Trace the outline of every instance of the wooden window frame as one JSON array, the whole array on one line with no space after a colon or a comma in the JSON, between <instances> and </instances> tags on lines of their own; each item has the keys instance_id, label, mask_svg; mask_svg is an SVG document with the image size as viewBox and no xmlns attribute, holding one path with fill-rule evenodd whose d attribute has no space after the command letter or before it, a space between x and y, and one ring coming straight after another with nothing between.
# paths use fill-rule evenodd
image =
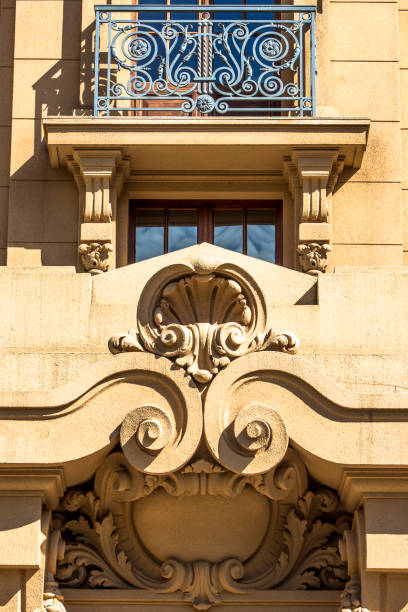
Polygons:
<instances>
[{"instance_id":1,"label":"wooden window frame","mask_svg":"<svg viewBox=\"0 0 408 612\"><path fill-rule=\"evenodd\" d=\"M233 209L243 211L243 254L246 254L247 238L246 234L247 228L246 218L248 209L273 209L275 213L275 264L282 265L283 261L282 218L282 200L276 200L173 200L165 199L155 200L144 199L140 200L130 200L129 205L128 259L128 264L135 263L136 247L136 210L164 210L164 254L168 253L168 211L178 209L183 210L197 210L197 244L205 242L213 244L214 238L214 209L222 210Z\"/></svg>"}]
</instances>

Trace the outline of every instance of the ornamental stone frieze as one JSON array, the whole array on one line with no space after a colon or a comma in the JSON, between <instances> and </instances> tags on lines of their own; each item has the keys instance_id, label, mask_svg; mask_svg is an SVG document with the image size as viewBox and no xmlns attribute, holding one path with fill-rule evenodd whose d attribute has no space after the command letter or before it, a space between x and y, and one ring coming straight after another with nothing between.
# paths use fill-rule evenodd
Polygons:
<instances>
[{"instance_id":1,"label":"ornamental stone frieze","mask_svg":"<svg viewBox=\"0 0 408 612\"><path fill-rule=\"evenodd\" d=\"M134 468L121 450L112 453L101 463L92 482L85 486L69 489L53 515L54 529L61 534L65 546L63 558L59 559L55 577L60 588L89 589L99 588L118 589L136 588L160 594L182 592L184 600L198 610L204 610L222 602L225 593L242 594L279 588L284 590L313 589L343 589L347 579L347 568L340 558L339 540L351 524L351 516L344 511L335 492L310 482L305 466L297 453L289 447L281 463L264 474L248 475L229 471L200 451L185 467L164 475L152 475Z\"/></svg>"},{"instance_id":2,"label":"ornamental stone frieze","mask_svg":"<svg viewBox=\"0 0 408 612\"><path fill-rule=\"evenodd\" d=\"M253 352L266 350L277 351L293 354L298 353L299 341L293 333L275 331L267 326L265 301L260 289L252 278L236 266L223 265L218 259L208 256L194 261L182 270L177 266L170 266L151 279L147 284L140 297L137 315L137 330L132 330L126 335L112 337L109 341L109 347L112 353L148 351L174 360L176 364L184 368L199 383L209 383L216 374L233 360Z\"/></svg>"}]
</instances>

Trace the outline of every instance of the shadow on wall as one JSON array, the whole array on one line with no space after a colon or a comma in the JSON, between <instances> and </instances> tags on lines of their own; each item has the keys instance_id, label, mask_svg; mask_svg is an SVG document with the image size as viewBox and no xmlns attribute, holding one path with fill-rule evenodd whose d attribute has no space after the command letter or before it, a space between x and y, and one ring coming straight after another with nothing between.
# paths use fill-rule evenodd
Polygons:
<instances>
[{"instance_id":1,"label":"shadow on wall","mask_svg":"<svg viewBox=\"0 0 408 612\"><path fill-rule=\"evenodd\" d=\"M77 265L77 251L78 206L77 191L72 176L66 169L55 169L51 168L41 122L42 118L48 116L72 116L75 109L83 109L83 113L90 113L93 93L93 64L84 58L92 58L92 46L95 27L93 23L81 34L81 19L82 3L65 0L63 4L61 48L61 58L38 79L32 85L35 95L34 119L28 129L33 129L33 135L21 133L22 146L33 153L11 176L13 201L10 208L9 231L8 243L19 248L34 249L40 252L32 259L39 265ZM80 93L80 80L87 85Z\"/></svg>"}]
</instances>

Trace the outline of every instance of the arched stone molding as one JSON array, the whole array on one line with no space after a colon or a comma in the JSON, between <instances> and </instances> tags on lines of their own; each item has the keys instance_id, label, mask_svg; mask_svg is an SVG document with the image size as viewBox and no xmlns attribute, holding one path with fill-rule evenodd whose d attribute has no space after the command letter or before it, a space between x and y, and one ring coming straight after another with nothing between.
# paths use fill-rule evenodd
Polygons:
<instances>
[{"instance_id":1,"label":"arched stone molding","mask_svg":"<svg viewBox=\"0 0 408 612\"><path fill-rule=\"evenodd\" d=\"M168 360L148 354L120 356L114 367L101 368L104 377L93 384L92 375L88 377L88 391L59 409L44 408L35 415L27 411L24 415L16 411L8 421L9 434L14 438L14 445L3 439L1 453L5 462L19 464L63 464L68 484L83 479L98 459L98 453L106 453L119 440L119 429L126 415L131 411L140 415L140 422L144 421L145 408L153 406L155 411L170 423L171 431L165 446L159 455L146 449L143 467L155 473L159 470L164 450L175 458L174 470L187 462L193 454L201 439L202 427L202 407L200 395L195 385L182 369L174 365ZM60 399L67 398L67 389L58 395ZM27 420L30 427L30 436L27 440ZM73 437L68 432L76 432ZM44 439L48 442L44 448Z\"/></svg>"},{"instance_id":2,"label":"arched stone molding","mask_svg":"<svg viewBox=\"0 0 408 612\"><path fill-rule=\"evenodd\" d=\"M342 468L363 463L367 466L385 465L389 467L403 465L408 436L408 411L404 394L359 394L343 389L331 381L319 370L300 357L266 351L249 355L236 360L216 376L209 386L205 404L205 428L209 432L209 421L233 404L236 411L252 404L265 404L274 410L284 419L288 434L296 446L319 462ZM99 453L105 454L118 441L120 424L130 409L139 406L155 406L171 411L169 401L200 423L194 431L194 439L200 439L202 406L200 394L193 380L184 370L167 359L148 353L131 353L111 357L90 368L77 383L54 391L25 394L2 394L3 414L10 437L15 442L12 446L4 440L0 450L5 463L39 465L64 464L68 482L72 482L74 472L97 462ZM77 435L67 440L67 432L74 430ZM26 430L28 420L30 424L30 437L27 441ZM341 474L331 486L339 485ZM209 440L216 434L206 434Z\"/></svg>"},{"instance_id":3,"label":"arched stone molding","mask_svg":"<svg viewBox=\"0 0 408 612\"><path fill-rule=\"evenodd\" d=\"M374 465L396 466L403 464L408 438L408 413L405 406L406 398L396 398L389 394L377 395L359 394L341 389L315 368L306 363L301 357L264 352L249 355L236 361L216 377L212 383L205 398L204 419L204 430L214 456L218 459L220 446L214 441L214 414L218 415L218 434L232 448L233 444L232 430L238 414L252 405L265 404L277 412L283 419L290 437L296 447L315 458L317 464L334 466L332 486L339 486L342 470L345 466ZM331 475L329 469L326 477L330 480Z\"/></svg>"}]
</instances>

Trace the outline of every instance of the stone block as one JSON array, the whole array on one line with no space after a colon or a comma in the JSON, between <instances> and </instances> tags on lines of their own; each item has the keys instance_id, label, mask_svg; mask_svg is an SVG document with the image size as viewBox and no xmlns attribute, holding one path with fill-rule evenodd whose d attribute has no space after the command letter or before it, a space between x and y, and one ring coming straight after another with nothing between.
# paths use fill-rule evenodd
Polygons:
<instances>
[{"instance_id":1,"label":"stone block","mask_svg":"<svg viewBox=\"0 0 408 612\"><path fill-rule=\"evenodd\" d=\"M3 612L21 612L21 582L22 572L16 568L15 570L9 569L0 569L0 607Z\"/></svg>"},{"instance_id":2,"label":"stone block","mask_svg":"<svg viewBox=\"0 0 408 612\"><path fill-rule=\"evenodd\" d=\"M402 160L402 187L407 190L408 186L408 129L404 128L405 129L401 129L401 148L402 156L401 154Z\"/></svg>"},{"instance_id":3,"label":"stone block","mask_svg":"<svg viewBox=\"0 0 408 612\"><path fill-rule=\"evenodd\" d=\"M8 267L2 269L0 275L0 312L4 325L2 329L2 342L11 346L47 346L75 346L75 344L84 342L88 332L91 285L90 275L85 274L77 275L72 268L56 270L43 267L28 269L13 270ZM41 245L37 246L41 254ZM13 308L9 307L13 302Z\"/></svg>"},{"instance_id":4,"label":"stone block","mask_svg":"<svg viewBox=\"0 0 408 612\"><path fill-rule=\"evenodd\" d=\"M338 266L397 266L402 265L402 244L392 245L373 244L369 245L359 244L339 244L333 243L333 264L335 269Z\"/></svg>"},{"instance_id":5,"label":"stone block","mask_svg":"<svg viewBox=\"0 0 408 612\"><path fill-rule=\"evenodd\" d=\"M348 181L362 182L400 182L401 178L401 149L400 140L401 138L399 122L371 122L368 138L367 148L363 156L361 168L357 171L347 167L343 172L338 181L340 183Z\"/></svg>"},{"instance_id":6,"label":"stone block","mask_svg":"<svg viewBox=\"0 0 408 612\"><path fill-rule=\"evenodd\" d=\"M14 66L13 118L23 119L40 118L44 115L73 115L73 109L78 105L78 86L79 60L61 60L57 62L46 59L15 59Z\"/></svg>"},{"instance_id":7,"label":"stone block","mask_svg":"<svg viewBox=\"0 0 408 612\"><path fill-rule=\"evenodd\" d=\"M6 126L4 127L0 126L0 141L2 145L0 149L0 187L7 187L9 183L10 152L10 134L11 128Z\"/></svg>"},{"instance_id":8,"label":"stone block","mask_svg":"<svg viewBox=\"0 0 408 612\"><path fill-rule=\"evenodd\" d=\"M408 69L400 69L400 98L401 120L401 127L408 128Z\"/></svg>"},{"instance_id":9,"label":"stone block","mask_svg":"<svg viewBox=\"0 0 408 612\"><path fill-rule=\"evenodd\" d=\"M15 8L3 8L2 6L0 24L0 66L5 67L12 67L13 61L13 50L14 30Z\"/></svg>"},{"instance_id":10,"label":"stone block","mask_svg":"<svg viewBox=\"0 0 408 612\"><path fill-rule=\"evenodd\" d=\"M11 125L12 92L13 84L13 71L11 67L0 67L0 81L1 85L0 90L0 125L2 126Z\"/></svg>"},{"instance_id":11,"label":"stone block","mask_svg":"<svg viewBox=\"0 0 408 612\"><path fill-rule=\"evenodd\" d=\"M12 267L63 266L67 266L72 267L76 266L78 257L77 250L77 243L40 242L34 243L29 242L21 243L14 243L10 242L8 246L7 253L7 265Z\"/></svg>"},{"instance_id":12,"label":"stone block","mask_svg":"<svg viewBox=\"0 0 408 612\"><path fill-rule=\"evenodd\" d=\"M9 242L77 242L78 214L78 196L73 181L12 181L10 187L9 236Z\"/></svg>"},{"instance_id":13,"label":"stone block","mask_svg":"<svg viewBox=\"0 0 408 612\"><path fill-rule=\"evenodd\" d=\"M332 61L332 103L341 116L368 117L372 120L393 120L398 121L400 117L399 96L399 74L398 65L394 62L350 62L344 61L338 62ZM364 79L362 82L362 74L364 74Z\"/></svg>"},{"instance_id":14,"label":"stone block","mask_svg":"<svg viewBox=\"0 0 408 612\"><path fill-rule=\"evenodd\" d=\"M19 0L16 7L16 32L14 58L57 59L79 59L80 47L81 13L81 2L77 0L71 0L67 2L60 0L38 0L34 2L27 0ZM27 24L30 24L30 35L27 37Z\"/></svg>"},{"instance_id":15,"label":"stone block","mask_svg":"<svg viewBox=\"0 0 408 612\"><path fill-rule=\"evenodd\" d=\"M59 178L66 180L73 180L67 169L55 169L51 167L46 146L43 137L41 123L41 119L17 119L13 121L12 134L12 139L10 163L10 174L14 179L35 180L55 180Z\"/></svg>"},{"instance_id":16,"label":"stone block","mask_svg":"<svg viewBox=\"0 0 408 612\"><path fill-rule=\"evenodd\" d=\"M299 226L299 241L330 241L330 227L328 223L301 223Z\"/></svg>"},{"instance_id":17,"label":"stone block","mask_svg":"<svg viewBox=\"0 0 408 612\"><path fill-rule=\"evenodd\" d=\"M365 183L359 184L351 182L341 184L335 191L332 201L333 238L334 243L379 244L394 244L402 242L401 190L399 183Z\"/></svg>"},{"instance_id":18,"label":"stone block","mask_svg":"<svg viewBox=\"0 0 408 612\"><path fill-rule=\"evenodd\" d=\"M0 187L0 249L7 247L7 235L8 213L8 207L9 189L6 187Z\"/></svg>"},{"instance_id":19,"label":"stone block","mask_svg":"<svg viewBox=\"0 0 408 612\"><path fill-rule=\"evenodd\" d=\"M366 570L379 572L383 571L408 572L408 498L395 497L391 495L388 499L379 497L370 497L365 500L366 546Z\"/></svg>"},{"instance_id":20,"label":"stone block","mask_svg":"<svg viewBox=\"0 0 408 612\"><path fill-rule=\"evenodd\" d=\"M22 568L38 568L40 564L40 529L42 505L41 497L11 495L0 497L0 569L17 567Z\"/></svg>"},{"instance_id":21,"label":"stone block","mask_svg":"<svg viewBox=\"0 0 408 612\"><path fill-rule=\"evenodd\" d=\"M401 68L408 68L408 9L403 11L399 11L398 17L399 21L399 33L400 51L400 55L399 59Z\"/></svg>"},{"instance_id":22,"label":"stone block","mask_svg":"<svg viewBox=\"0 0 408 612\"><path fill-rule=\"evenodd\" d=\"M80 233L80 242L101 241L112 241L112 223L82 223Z\"/></svg>"},{"instance_id":23,"label":"stone block","mask_svg":"<svg viewBox=\"0 0 408 612\"><path fill-rule=\"evenodd\" d=\"M362 3L342 2L336 3L332 2L330 7L332 32L331 41L331 60L371 61L398 61L399 57L398 14L397 5L393 3L372 2Z\"/></svg>"}]
</instances>

